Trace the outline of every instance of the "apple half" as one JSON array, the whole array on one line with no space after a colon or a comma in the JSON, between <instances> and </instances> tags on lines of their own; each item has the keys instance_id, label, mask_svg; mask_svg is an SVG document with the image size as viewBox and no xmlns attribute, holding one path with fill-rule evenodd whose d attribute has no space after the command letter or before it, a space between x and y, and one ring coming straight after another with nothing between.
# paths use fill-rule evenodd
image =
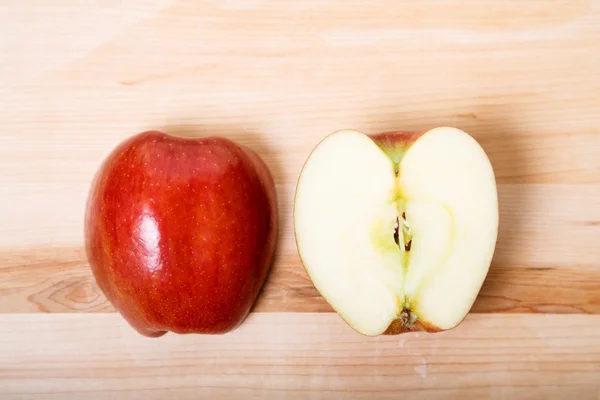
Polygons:
<instances>
[{"instance_id":1,"label":"apple half","mask_svg":"<svg viewBox=\"0 0 600 400\"><path fill-rule=\"evenodd\" d=\"M371 136L352 130L341 130L328 136L312 151L303 168L297 186L294 209L294 226L298 251L308 274L318 291L341 317L357 332L370 336L420 330L435 332L455 328L470 311L489 269L496 242L499 216L495 177L490 161L478 143L467 133L451 127L439 127L423 133L388 133Z\"/></svg>"}]
</instances>

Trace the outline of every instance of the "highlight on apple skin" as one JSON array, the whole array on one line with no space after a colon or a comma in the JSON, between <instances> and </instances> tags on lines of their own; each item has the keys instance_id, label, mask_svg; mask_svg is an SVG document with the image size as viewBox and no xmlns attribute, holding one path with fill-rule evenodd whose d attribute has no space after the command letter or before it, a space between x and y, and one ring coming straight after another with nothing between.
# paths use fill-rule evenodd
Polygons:
<instances>
[{"instance_id":1,"label":"highlight on apple skin","mask_svg":"<svg viewBox=\"0 0 600 400\"><path fill-rule=\"evenodd\" d=\"M353 130L343 130L332 133L317 145L306 161L297 184L294 208L294 227L299 255L310 278L319 292L348 325L361 334L372 336L421 330L436 332L451 329L460 324L470 310L487 275L495 248L499 221L497 189L492 165L484 151L470 135L456 128L441 127L418 133L394 132L370 136Z\"/></svg>"},{"instance_id":2,"label":"highlight on apple skin","mask_svg":"<svg viewBox=\"0 0 600 400\"><path fill-rule=\"evenodd\" d=\"M253 305L269 271L276 245L278 218L274 183L268 168L254 152L226 138L212 137L190 139L171 136L161 132L151 131L133 136L114 149L101 166L91 185L86 211L84 232L87 257L97 283L110 302L139 333L153 337L160 336L169 331L180 333L219 334L230 331L242 323Z\"/></svg>"}]
</instances>

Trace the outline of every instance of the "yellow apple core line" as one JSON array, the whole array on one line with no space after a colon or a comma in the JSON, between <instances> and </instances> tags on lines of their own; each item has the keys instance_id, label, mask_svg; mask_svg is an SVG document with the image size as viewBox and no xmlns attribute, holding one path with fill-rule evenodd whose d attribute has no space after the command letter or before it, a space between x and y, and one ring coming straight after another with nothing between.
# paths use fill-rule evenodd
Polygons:
<instances>
[{"instance_id":1,"label":"yellow apple core line","mask_svg":"<svg viewBox=\"0 0 600 400\"><path fill-rule=\"evenodd\" d=\"M426 199L431 203L438 203L440 207L446 211L450 217L451 221L449 225L449 240L444 253L445 253L436 265L431 265L428 273L424 275L421 281L413 290L411 294L404 293L398 297L398 306L397 317L404 329L410 330L413 324L419 320L418 314L412 311L412 307L415 306L421 288L425 286L438 269L442 267L444 262L449 256L452 248L455 235L454 223L453 219L452 212L447 205L440 203L435 199ZM398 177L400 176L400 163L395 163L394 170L396 181L394 187L395 198L397 213L395 231L394 229L393 236L403 259L402 267L404 282L406 282L410 264L410 258L413 241L418 241L418 237L415 237L410 227L410 216L406 212L407 204L409 200L402 195L402 191Z\"/></svg>"}]
</instances>

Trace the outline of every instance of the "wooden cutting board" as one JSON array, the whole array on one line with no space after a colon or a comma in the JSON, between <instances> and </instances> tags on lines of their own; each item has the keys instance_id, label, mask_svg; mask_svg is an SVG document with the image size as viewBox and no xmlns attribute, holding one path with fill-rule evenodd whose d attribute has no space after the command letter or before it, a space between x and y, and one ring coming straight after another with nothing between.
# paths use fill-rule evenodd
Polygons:
<instances>
[{"instance_id":1,"label":"wooden cutting board","mask_svg":"<svg viewBox=\"0 0 600 400\"><path fill-rule=\"evenodd\" d=\"M151 0L54 2L7 0L0 7L0 399L58 398L257 398L291 399L358 398L533 398L598 399L600 391L600 1L271 1L267 0L191 1ZM365 338L347 327L316 292L299 262L294 243L291 214L295 183L305 158L320 139L336 129L353 128L368 133L395 130L422 130L449 124L471 133L487 151L497 176L500 205L500 233L492 268L471 314L456 330L438 334L416 333L393 337ZM159 339L140 338L114 311L93 282L82 247L83 210L90 181L101 160L120 140L148 128L189 136L224 135L252 148L263 157L276 179L282 226L276 260L255 310L238 330L225 336L167 335Z\"/></svg>"}]
</instances>

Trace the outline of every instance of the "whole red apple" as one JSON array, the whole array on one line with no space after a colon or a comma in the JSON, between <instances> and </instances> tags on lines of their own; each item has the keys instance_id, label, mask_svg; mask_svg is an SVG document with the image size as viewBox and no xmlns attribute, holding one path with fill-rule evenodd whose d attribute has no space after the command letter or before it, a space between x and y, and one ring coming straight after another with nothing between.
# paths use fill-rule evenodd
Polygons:
<instances>
[{"instance_id":1,"label":"whole red apple","mask_svg":"<svg viewBox=\"0 0 600 400\"><path fill-rule=\"evenodd\" d=\"M277 210L274 184L268 168L256 154L232 141L221 137L195 138L181 138L154 131L138 134L120 144L106 159L95 177L90 190L85 217L85 238L86 252L96 281L110 302L137 331L146 336L159 336L168 331L179 333L225 333L237 327L247 316L264 282L271 264L276 243L277 225Z\"/></svg>"}]
</instances>

